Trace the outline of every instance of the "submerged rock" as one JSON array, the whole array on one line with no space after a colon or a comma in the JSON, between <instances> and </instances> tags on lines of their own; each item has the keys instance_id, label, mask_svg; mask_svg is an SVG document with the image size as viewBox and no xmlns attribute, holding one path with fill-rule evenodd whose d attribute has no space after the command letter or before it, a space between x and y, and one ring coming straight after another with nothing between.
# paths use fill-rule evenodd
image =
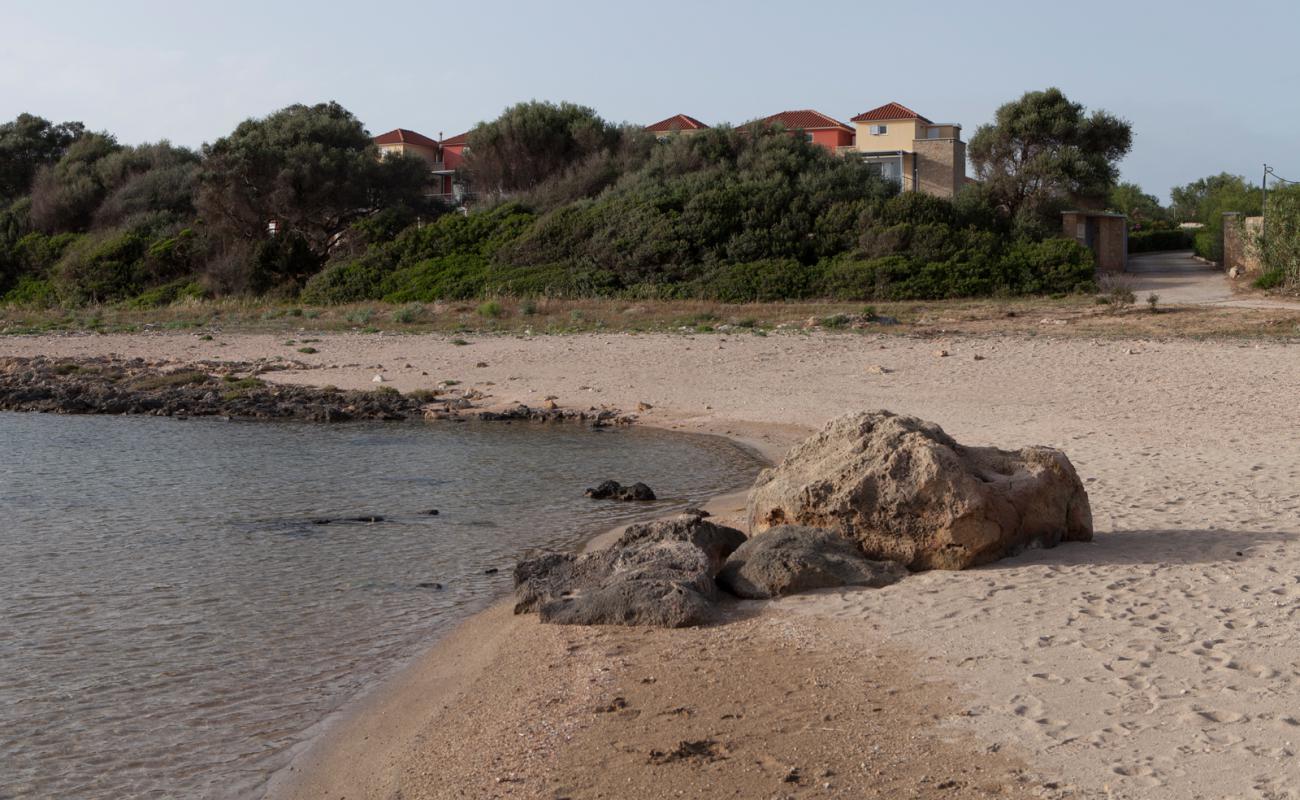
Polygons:
<instances>
[{"instance_id":1,"label":"submerged rock","mask_svg":"<svg viewBox=\"0 0 1300 800\"><path fill-rule=\"evenodd\" d=\"M867 558L893 560L914 569L959 569L987 563L1032 546L1052 547L1063 541L1087 541L1092 539L1092 518L1087 494L1066 454L1050 447L1028 447L1013 451L959 445L938 426L912 417L880 411L855 413L833 420L818 434L796 446L779 466L763 471L749 495L748 512L752 533L788 524L831 529L858 543Z\"/></svg>"},{"instance_id":2,"label":"submerged rock","mask_svg":"<svg viewBox=\"0 0 1300 800\"><path fill-rule=\"evenodd\" d=\"M740 597L758 599L777 597L817 589L850 586L880 587L894 583L906 576L908 570L894 562L868 560L855 543L832 531L784 524L747 540L728 558L717 577L722 588Z\"/></svg>"},{"instance_id":3,"label":"submerged rock","mask_svg":"<svg viewBox=\"0 0 1300 800\"><path fill-rule=\"evenodd\" d=\"M586 489L585 496L595 499L610 499L622 501L652 501L657 499L653 490L646 484L639 482L635 483L630 486L624 486L617 481L606 480L594 488Z\"/></svg>"}]
</instances>

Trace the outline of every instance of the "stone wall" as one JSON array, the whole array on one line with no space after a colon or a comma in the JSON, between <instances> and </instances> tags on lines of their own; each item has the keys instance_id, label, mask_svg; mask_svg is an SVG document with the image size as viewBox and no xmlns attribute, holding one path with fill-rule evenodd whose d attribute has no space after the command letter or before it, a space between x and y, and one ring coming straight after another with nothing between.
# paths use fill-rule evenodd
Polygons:
<instances>
[{"instance_id":1,"label":"stone wall","mask_svg":"<svg viewBox=\"0 0 1300 800\"><path fill-rule=\"evenodd\" d=\"M1259 274L1263 269L1257 242L1262 229L1263 217L1247 217L1237 212L1224 213L1223 238L1223 270L1228 271L1234 268L1245 274Z\"/></svg>"}]
</instances>

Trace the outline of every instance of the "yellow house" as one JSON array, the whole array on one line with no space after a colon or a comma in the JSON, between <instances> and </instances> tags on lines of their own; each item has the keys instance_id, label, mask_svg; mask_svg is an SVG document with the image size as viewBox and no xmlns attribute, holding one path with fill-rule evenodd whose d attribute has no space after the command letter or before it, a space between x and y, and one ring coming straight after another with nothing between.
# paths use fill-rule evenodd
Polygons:
<instances>
[{"instance_id":1,"label":"yellow house","mask_svg":"<svg viewBox=\"0 0 1300 800\"><path fill-rule=\"evenodd\" d=\"M843 155L859 157L871 164L878 165L882 175L900 183L904 191L921 191L941 197L954 197L966 183L966 145L961 139L961 126L953 123L936 123L898 103L892 102L853 117L851 121L855 128L854 145L838 148Z\"/></svg>"}]
</instances>

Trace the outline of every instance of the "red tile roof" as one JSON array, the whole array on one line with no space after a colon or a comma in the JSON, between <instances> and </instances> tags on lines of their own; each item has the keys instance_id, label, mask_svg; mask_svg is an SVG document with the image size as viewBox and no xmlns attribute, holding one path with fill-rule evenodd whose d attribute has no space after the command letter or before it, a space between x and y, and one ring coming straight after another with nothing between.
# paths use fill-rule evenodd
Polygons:
<instances>
[{"instance_id":1,"label":"red tile roof","mask_svg":"<svg viewBox=\"0 0 1300 800\"><path fill-rule=\"evenodd\" d=\"M849 126L815 110L797 110L795 111L783 111L760 120L765 123L778 123L791 130L801 130L808 131L830 129L840 129L851 133L855 131Z\"/></svg>"},{"instance_id":2,"label":"red tile roof","mask_svg":"<svg viewBox=\"0 0 1300 800\"><path fill-rule=\"evenodd\" d=\"M437 148L439 143L417 132L406 129L398 128L373 138L374 143L378 145L397 144L409 144Z\"/></svg>"},{"instance_id":3,"label":"red tile roof","mask_svg":"<svg viewBox=\"0 0 1300 800\"><path fill-rule=\"evenodd\" d=\"M467 144L469 132L467 132L442 140L441 144L444 146L463 146Z\"/></svg>"},{"instance_id":4,"label":"red tile roof","mask_svg":"<svg viewBox=\"0 0 1300 800\"><path fill-rule=\"evenodd\" d=\"M906 107L896 102L892 102L862 113L851 118L851 121L873 121L906 120L915 119L932 124L930 120Z\"/></svg>"},{"instance_id":5,"label":"red tile roof","mask_svg":"<svg viewBox=\"0 0 1300 800\"><path fill-rule=\"evenodd\" d=\"M694 118L684 114L676 114L662 121L646 126L645 130L652 132L670 132L684 130L699 130L708 129L709 126Z\"/></svg>"}]
</instances>

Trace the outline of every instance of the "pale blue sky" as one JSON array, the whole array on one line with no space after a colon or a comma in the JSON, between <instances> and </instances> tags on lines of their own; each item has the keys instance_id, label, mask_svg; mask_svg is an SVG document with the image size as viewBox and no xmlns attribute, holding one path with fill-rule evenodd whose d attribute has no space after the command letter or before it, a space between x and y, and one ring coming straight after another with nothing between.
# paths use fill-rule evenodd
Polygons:
<instances>
[{"instance_id":1,"label":"pale blue sky","mask_svg":"<svg viewBox=\"0 0 1300 800\"><path fill-rule=\"evenodd\" d=\"M681 111L711 123L736 122L792 108L813 108L841 119L894 99L933 119L962 123L967 139L1004 102L1029 89L1057 85L1078 102L1123 116L1135 125L1135 148L1122 166L1124 176L1165 199L1170 186L1224 170L1257 179L1266 160L1285 176L1300 179L1300 59L1293 50L1300 33L1300 4L1280 0L1029 2L914 0L910 2L680 2L676 0L429 3L399 0L371 3L244 1L197 4L146 0L0 1L0 120L28 111L56 120L77 119L131 143L166 138L193 147L229 132L239 121L296 102L340 101L376 133L399 126L450 136L522 99L570 100L592 106L607 118L648 123Z\"/></svg>"}]
</instances>

